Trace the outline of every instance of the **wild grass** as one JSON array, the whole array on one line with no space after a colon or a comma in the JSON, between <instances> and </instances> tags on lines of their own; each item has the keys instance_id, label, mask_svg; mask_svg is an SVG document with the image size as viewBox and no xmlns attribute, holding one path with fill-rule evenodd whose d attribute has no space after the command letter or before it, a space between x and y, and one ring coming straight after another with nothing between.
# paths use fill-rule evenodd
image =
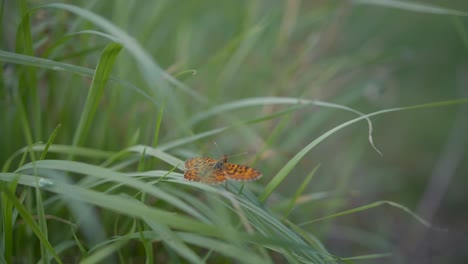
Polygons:
<instances>
[{"instance_id":1,"label":"wild grass","mask_svg":"<svg viewBox=\"0 0 468 264\"><path fill-rule=\"evenodd\" d=\"M385 240L385 236L360 226L359 220L350 223L347 233L352 243L348 250L335 250L329 241L334 221L374 210L383 205L395 208L390 214L405 213L405 220L427 230L438 229L400 200L394 201L384 195L357 202L349 202L357 195L351 177L365 151L376 157L386 155L379 143L375 120L389 114L437 111L468 103L464 96L427 98L398 106L373 108L365 101L365 87L374 85L375 80L368 76L374 66L392 54L377 54L365 49L356 52L333 53L327 40L337 33L343 14L357 8L385 8L390 12L419 13L425 16L467 17L465 12L440 7L396 1L367 1L312 3L292 1L266 3L204 1L197 3L118 1L111 6L103 1L85 1L73 4L2 1L2 45L0 59L3 65L1 88L1 129L2 151L0 155L1 229L0 262L4 263L165 263L345 263L395 259L393 248L384 243L370 242ZM197 156L219 157L225 154L245 153L234 158L232 162L246 163L264 172L262 180L246 183L228 181L226 185L211 185L183 180L184 160ZM463 25L457 22L458 34L466 37ZM378 216L376 221L389 226L385 216ZM376 187L366 186L361 192L374 191ZM374 232L376 238L364 232Z\"/></svg>"}]
</instances>

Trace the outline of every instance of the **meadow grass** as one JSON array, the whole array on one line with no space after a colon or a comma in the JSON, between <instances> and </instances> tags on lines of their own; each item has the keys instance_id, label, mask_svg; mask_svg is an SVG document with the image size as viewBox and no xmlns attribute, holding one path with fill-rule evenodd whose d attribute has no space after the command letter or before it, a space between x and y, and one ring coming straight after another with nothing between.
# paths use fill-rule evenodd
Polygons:
<instances>
[{"instance_id":1,"label":"meadow grass","mask_svg":"<svg viewBox=\"0 0 468 264\"><path fill-rule=\"evenodd\" d=\"M385 205L402 212L423 229L435 229L431 223L400 202L390 201L385 196L360 204L346 203L353 197L350 174L365 150L380 158L382 154L375 133L374 118L393 113L448 108L468 103L468 98L443 98L431 103L413 103L405 107L391 107L366 114L358 110L364 91L360 82L370 82L361 71L390 55L365 51L324 56L327 34L333 34L340 12L345 12L349 5L334 1L323 3L275 2L269 6L262 2L206 1L194 3L117 1L110 6L110 2L84 1L78 4L52 3L37 5L21 0L15 3L2 1L2 35L10 37L1 41L0 60L3 64L1 124L2 151L0 155L1 229L0 262L13 263L206 263L347 263L392 259L391 248L379 237L372 239L358 223L346 234L353 234L354 243L370 243L364 250L358 245L350 251L334 252L325 244L332 220L361 213ZM226 185L211 185L183 180L184 160L198 156L219 157L248 151L247 155L234 156L232 162L247 163L264 172L260 181L244 183L228 181ZM332 140L338 133L362 128L355 134L345 134L349 138L340 148L351 145L346 163L338 165L343 171L324 191L314 182L328 166L306 158L313 152L321 154L320 144ZM437 15L466 18L466 13L441 7L392 1L354 1L352 5L419 13L426 16ZM354 81L343 85L346 72L356 70ZM339 148L333 147L332 159L338 156Z\"/></svg>"}]
</instances>

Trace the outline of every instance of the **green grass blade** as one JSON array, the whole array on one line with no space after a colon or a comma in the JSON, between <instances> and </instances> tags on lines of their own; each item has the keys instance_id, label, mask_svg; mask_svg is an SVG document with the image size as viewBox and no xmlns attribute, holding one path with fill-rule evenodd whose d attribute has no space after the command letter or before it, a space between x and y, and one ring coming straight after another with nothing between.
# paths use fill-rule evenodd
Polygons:
<instances>
[{"instance_id":1,"label":"green grass blade","mask_svg":"<svg viewBox=\"0 0 468 264\"><path fill-rule=\"evenodd\" d=\"M182 138L172 141L165 143L159 145L158 150L164 151L183 145L211 136L221 133L227 129L229 128L227 127L220 127L222 128L218 128L203 132L188 137Z\"/></svg>"},{"instance_id":2,"label":"green grass blade","mask_svg":"<svg viewBox=\"0 0 468 264\"><path fill-rule=\"evenodd\" d=\"M353 2L360 4L374 5L379 6L399 9L402 10L415 12L428 14L447 15L467 17L468 13L446 8L441 7L429 4L418 3L413 1L409 2L410 1L390 0L353 0Z\"/></svg>"},{"instance_id":3,"label":"green grass blade","mask_svg":"<svg viewBox=\"0 0 468 264\"><path fill-rule=\"evenodd\" d=\"M55 71L68 71L72 73L84 76L93 77L95 72L94 69L91 69L79 66L66 63L58 62L53 60L25 55L6 51L0 49L0 61L8 62L21 65L25 65L29 66L38 67ZM158 104L155 99L154 99L142 89L127 81L121 80L114 77L110 77L110 79L116 82L125 87L134 91L150 102L157 106Z\"/></svg>"},{"instance_id":4,"label":"green grass blade","mask_svg":"<svg viewBox=\"0 0 468 264\"><path fill-rule=\"evenodd\" d=\"M305 147L300 151L284 166L280 170L267 185L262 193L259 198L263 202L285 179L289 174L289 173L309 151L325 139L345 127L364 119L369 119L370 117L382 114L387 113L406 110L414 110L418 109L438 107L455 105L468 103L468 97L463 99L452 100L446 101L417 105L406 107L401 107L383 110L375 112L370 114L364 115L341 124L323 134L314 140Z\"/></svg>"},{"instance_id":5,"label":"green grass blade","mask_svg":"<svg viewBox=\"0 0 468 264\"><path fill-rule=\"evenodd\" d=\"M120 43L122 43L137 61L141 63L141 69L144 77L149 87L153 89L152 95L154 96L158 94L154 89L156 86L167 89L166 80L190 95L197 101L205 101L205 99L199 94L177 80L163 70L156 62L151 59L152 58L151 54L148 54L135 39L126 32L122 30L107 20L85 9L73 5L58 3L44 5L43 8L56 8L69 11L78 15L90 21L110 34L118 38Z\"/></svg>"},{"instance_id":6,"label":"green grass blade","mask_svg":"<svg viewBox=\"0 0 468 264\"><path fill-rule=\"evenodd\" d=\"M417 194L434 192L434 179L424 180L432 164L441 164L453 172L457 161L463 159L464 129L457 123L468 105L468 98L421 105L415 103L466 97L463 55L467 52L468 35L464 25L467 11L452 1L438 6L419 0L351 0L348 6L339 1L274 1L266 5L261 1L201 1L178 4L174 1L116 1L112 6L97 0L46 4L18 1L0 1L1 32L0 47L0 130L1 150L0 197L0 262L57 263L47 244L37 237L4 189L23 206L62 262L99 263L103 262L238 263L331 263L374 262L387 255L374 253L392 252L395 262L412 262L403 252L414 252L421 256L438 241L439 234L427 228L430 218L404 206L431 201ZM223 153L256 153L252 166L263 171L263 179L248 183L229 181L225 186L186 181L183 176L184 159L197 156L214 156L213 140L220 144ZM378 212L360 222L346 214L377 208L377 201L419 228L422 232L402 234L389 239L388 235L400 230L404 222L392 223ZM125 48L111 64L106 87L99 90L96 76L106 45L112 42ZM399 204L377 198L360 208L342 208L346 201L370 190L375 197L398 189ZM433 205L464 204L457 192L463 192L463 184L452 185L454 193ZM447 242L440 257L456 261L464 254ZM444 143L455 149L453 162L443 163L447 155L437 155ZM372 152L365 140L382 146L388 157L382 158ZM373 140L374 116L379 118L379 137ZM345 225L335 227L331 217L345 216ZM299 227L297 223L323 217L320 222ZM326 177L317 179L316 164ZM452 207L447 211L454 215L462 211ZM413 106L387 109L396 105ZM462 134L445 133L451 129ZM331 238L339 243L325 243ZM401 250L394 251L395 241ZM399 115L382 116L394 112Z\"/></svg>"},{"instance_id":7,"label":"green grass blade","mask_svg":"<svg viewBox=\"0 0 468 264\"><path fill-rule=\"evenodd\" d=\"M80 261L80 264L88 264L103 263L104 260L124 246L124 245L128 243L128 240L124 239L117 241L99 249Z\"/></svg>"},{"instance_id":8,"label":"green grass blade","mask_svg":"<svg viewBox=\"0 0 468 264\"><path fill-rule=\"evenodd\" d=\"M152 146L156 148L158 145L159 136L162 120L163 119L164 107L165 105L163 104L160 108L158 112L156 120L156 124L154 132L153 142Z\"/></svg>"},{"instance_id":9,"label":"green grass blade","mask_svg":"<svg viewBox=\"0 0 468 264\"><path fill-rule=\"evenodd\" d=\"M163 243L167 245L181 256L191 263L204 263L204 261L180 239L176 233L170 230L167 226L159 224L150 219L145 219L145 221L152 230L164 237Z\"/></svg>"},{"instance_id":10,"label":"green grass blade","mask_svg":"<svg viewBox=\"0 0 468 264\"><path fill-rule=\"evenodd\" d=\"M38 221L38 225L40 228L46 239L48 239L48 231L47 224L45 216L45 211L41 191L42 191L39 187L39 181L37 178L35 191L36 201L36 208ZM53 142L60 126L60 123L54 130L47 143L41 155L40 160L44 159L50 146ZM44 263L48 263L50 262L48 253L47 248L42 242L41 244L41 257Z\"/></svg>"},{"instance_id":11,"label":"green grass blade","mask_svg":"<svg viewBox=\"0 0 468 264\"><path fill-rule=\"evenodd\" d=\"M220 114L227 111L253 106L278 105L308 105L313 105L330 108L343 110L351 112L356 114L365 118L368 124L368 138L371 145L381 156L381 153L374 144L372 135L373 129L372 123L370 119L362 113L352 108L337 104L316 100L309 100L300 98L286 97L259 97L257 98L250 98L232 102L223 104L212 108L204 112L198 114L193 117L189 122L192 126L197 123L212 116ZM259 121L263 121L260 117Z\"/></svg>"},{"instance_id":12,"label":"green grass blade","mask_svg":"<svg viewBox=\"0 0 468 264\"><path fill-rule=\"evenodd\" d=\"M31 105L32 124L33 124L35 136L35 140L41 140L42 124L42 119L40 101L38 89L37 69L30 67L25 67L24 71L19 80L19 93L22 98L23 105ZM20 0L19 3L20 11L22 19L18 27L16 42L16 52L32 56L34 55L33 43L31 29L30 13L27 7L27 4L25 0Z\"/></svg>"},{"instance_id":13,"label":"green grass blade","mask_svg":"<svg viewBox=\"0 0 468 264\"><path fill-rule=\"evenodd\" d=\"M143 171L145 167L146 157L146 148L144 148L142 153L141 154L141 158L140 156L139 162L137 167L137 171Z\"/></svg>"},{"instance_id":14,"label":"green grass blade","mask_svg":"<svg viewBox=\"0 0 468 264\"><path fill-rule=\"evenodd\" d=\"M22 130L24 134L25 139L29 146L33 145L33 138L31 128L29 124L29 121L27 117L26 110L24 106L23 102L19 96L19 95L14 96L14 97L17 109L18 109L19 114L19 118L22 125ZM29 152L30 155L32 160L36 160L34 153L35 152Z\"/></svg>"},{"instance_id":15,"label":"green grass blade","mask_svg":"<svg viewBox=\"0 0 468 264\"><path fill-rule=\"evenodd\" d=\"M37 237L47 250L54 258L58 263L63 263L59 257L56 253L53 247L47 239L47 236L43 233L41 229L34 220L33 216L28 211L18 200L12 192L8 189L3 186L0 187L5 195L12 203L19 213L23 219L28 225Z\"/></svg>"},{"instance_id":16,"label":"green grass blade","mask_svg":"<svg viewBox=\"0 0 468 264\"><path fill-rule=\"evenodd\" d=\"M80 252L82 257L86 257L85 258L89 256L88 252L81 241L78 238L74 229L71 230L74 240L74 242L79 249L79 253Z\"/></svg>"},{"instance_id":17,"label":"green grass blade","mask_svg":"<svg viewBox=\"0 0 468 264\"><path fill-rule=\"evenodd\" d=\"M169 164L172 166L177 167L182 170L183 170L183 161L157 148L153 148L148 146L139 145L128 148L127 151L140 153L141 154L144 152Z\"/></svg>"},{"instance_id":18,"label":"green grass blade","mask_svg":"<svg viewBox=\"0 0 468 264\"><path fill-rule=\"evenodd\" d=\"M114 154L113 152L81 147L75 147L67 145L60 145L54 144L56 145L50 145L47 151L48 152L63 154L71 154L74 156L80 156L93 158L97 159L101 159L108 158ZM24 147L20 149L11 155L5 162L2 168L2 172L6 172L8 171L13 160L24 153L28 153L28 151L43 152L43 154L46 149L46 145L42 144L35 144L30 147Z\"/></svg>"},{"instance_id":19,"label":"green grass blade","mask_svg":"<svg viewBox=\"0 0 468 264\"><path fill-rule=\"evenodd\" d=\"M299 225L301 226L321 221L342 216L359 212L366 210L383 205L389 205L397 208L403 211L411 216L417 221L427 228L431 228L432 226L430 223L419 216L408 208L404 206L394 202L390 201L378 201L370 204L358 207L338 213L316 219L302 223Z\"/></svg>"},{"instance_id":20,"label":"green grass blade","mask_svg":"<svg viewBox=\"0 0 468 264\"><path fill-rule=\"evenodd\" d=\"M58 132L58 130L61 126L61 124L59 124L54 130L49 139L39 159L41 160L45 159L45 155L46 156L48 151L56 136Z\"/></svg>"},{"instance_id":21,"label":"green grass blade","mask_svg":"<svg viewBox=\"0 0 468 264\"><path fill-rule=\"evenodd\" d=\"M295 193L289 204L285 213L284 214L283 218L287 218L293 209L294 205L295 205L297 200L304 191L305 189L308 185L319 168L320 166L320 164L319 164L308 174L304 180Z\"/></svg>"},{"instance_id":22,"label":"green grass blade","mask_svg":"<svg viewBox=\"0 0 468 264\"><path fill-rule=\"evenodd\" d=\"M28 170L33 168L35 167L39 169L50 169L83 174L89 177L90 176L110 182L117 182L136 189L136 190L143 191L165 201L182 210L200 219L204 219L198 212L176 197L169 194L159 187L149 185L126 174L114 171L113 170L83 163L70 161L48 160L35 162L34 167L30 164L27 164L17 171L18 172ZM151 153L149 149L147 153ZM141 173L136 174L141 176Z\"/></svg>"},{"instance_id":23,"label":"green grass blade","mask_svg":"<svg viewBox=\"0 0 468 264\"><path fill-rule=\"evenodd\" d=\"M88 95L76 132L73 139L73 146L81 145L85 141L89 127L90 127L99 104L114 64L116 58L122 48L122 45L115 43L111 43L106 46L103 52L98 63Z\"/></svg>"},{"instance_id":24,"label":"green grass blade","mask_svg":"<svg viewBox=\"0 0 468 264\"><path fill-rule=\"evenodd\" d=\"M234 259L238 259L242 263L267 263L265 258L261 258L253 253L225 242L207 237L202 236L192 233L181 233L180 236L185 242L203 247L203 248L212 249L221 253Z\"/></svg>"},{"instance_id":25,"label":"green grass blade","mask_svg":"<svg viewBox=\"0 0 468 264\"><path fill-rule=\"evenodd\" d=\"M360 260L373 260L391 257L393 255L390 253L377 253L375 254L370 254L357 256L351 257L341 258L339 259L345 261Z\"/></svg>"},{"instance_id":26,"label":"green grass blade","mask_svg":"<svg viewBox=\"0 0 468 264\"><path fill-rule=\"evenodd\" d=\"M243 32L242 35L246 35L242 37L242 41L237 49L233 52L231 57L227 63L223 70L219 75L217 82L217 86L225 87L227 83L230 83L235 76L242 64L241 64L249 52L253 49L255 44L259 39L264 28L263 22L260 23L249 28L247 32Z\"/></svg>"},{"instance_id":27,"label":"green grass blade","mask_svg":"<svg viewBox=\"0 0 468 264\"><path fill-rule=\"evenodd\" d=\"M45 212L42 195L41 192L42 191L39 187L39 180L37 176L36 178L36 186L35 190L36 206L38 226L45 239L45 240L49 240L48 232L47 223L45 216ZM50 259L47 248L47 245L42 243L42 240L40 244L41 254L41 258L43 259L44 263L49 263Z\"/></svg>"},{"instance_id":28,"label":"green grass blade","mask_svg":"<svg viewBox=\"0 0 468 264\"><path fill-rule=\"evenodd\" d=\"M2 211L2 223L3 227L2 229L3 241L2 246L4 247L2 252L4 256L6 263L12 263L13 249L13 220L14 222L13 213L13 209L14 205L12 201L8 197L6 193L2 191L0 194L2 198L0 202ZM11 183L3 182L0 183L0 188L7 188L13 193L16 191L17 181L12 181Z\"/></svg>"},{"instance_id":29,"label":"green grass blade","mask_svg":"<svg viewBox=\"0 0 468 264\"><path fill-rule=\"evenodd\" d=\"M51 192L63 195L65 198L82 201L126 215L139 218L151 219L154 221L170 226L170 227L212 236L223 236L223 231L222 227L217 227L207 223L204 223L182 215L156 208L150 207L134 200L130 200L117 195L112 195L84 188L79 186L62 183L43 178L39 180L39 185ZM30 186L35 186L35 177L22 174L4 173L0 173L0 180L7 181L11 181L16 177L20 177L17 183ZM153 195L153 191L146 192Z\"/></svg>"}]
</instances>

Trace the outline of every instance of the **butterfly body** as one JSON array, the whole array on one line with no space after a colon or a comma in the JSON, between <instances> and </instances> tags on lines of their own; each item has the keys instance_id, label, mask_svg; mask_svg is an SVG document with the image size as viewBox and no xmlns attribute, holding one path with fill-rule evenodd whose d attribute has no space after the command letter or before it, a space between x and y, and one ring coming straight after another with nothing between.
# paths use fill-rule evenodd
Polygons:
<instances>
[{"instance_id":1,"label":"butterfly body","mask_svg":"<svg viewBox=\"0 0 468 264\"><path fill-rule=\"evenodd\" d=\"M240 181L250 181L258 179L262 176L261 172L257 170L244 165L235 164L231 163L227 163L227 157L225 154L222 159L218 160L212 159L213 158L202 157L190 159L185 162L185 169L184 178L190 181L193 181L211 184L215 184L224 183L228 179Z\"/></svg>"}]
</instances>

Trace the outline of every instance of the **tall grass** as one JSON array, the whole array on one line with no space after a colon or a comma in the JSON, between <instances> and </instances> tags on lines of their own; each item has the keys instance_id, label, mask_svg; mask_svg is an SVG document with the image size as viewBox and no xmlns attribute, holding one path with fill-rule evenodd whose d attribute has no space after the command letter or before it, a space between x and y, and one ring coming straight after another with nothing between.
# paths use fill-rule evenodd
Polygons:
<instances>
[{"instance_id":1,"label":"tall grass","mask_svg":"<svg viewBox=\"0 0 468 264\"><path fill-rule=\"evenodd\" d=\"M0 59L2 63L0 136L2 145L0 156L1 227L0 262L13 263L51 262L64 263L327 263L410 260L403 248L390 246L386 234L403 229L389 220L379 207L389 205L391 215L400 215L405 227L414 223L423 232L412 234L416 242L427 229L442 233L443 225L434 226L421 215L414 212L413 200L391 199L386 175L398 176L395 166L383 165L376 167L360 160L393 160L392 147L405 136L395 136L392 127L377 123L375 118L403 112L425 121L415 112L437 111L438 119L447 123L457 105L468 104L468 99L454 92L439 95L436 88L407 92L390 86L396 79L412 83L413 79L397 71L405 64L405 54L399 46L377 52L375 48L388 47L378 43L386 38L385 33L358 45L362 30L374 30L372 24L364 28L356 16L363 12L369 19L383 11L385 18L377 22L398 21L397 16L421 16L428 19L449 20L461 42L467 38L463 20L467 13L453 9L399 1L305 2L206 1L181 3L172 1L117 1L112 4L100 1L85 1L72 4L21 1L2 1L2 45ZM223 153L232 154L232 162L247 163L263 172L260 181L245 183L227 181L226 185L209 185L183 180L184 160L197 156L221 157ZM397 91L413 98L424 93L420 100L395 100ZM408 130L425 131L412 121L403 126ZM410 56L424 56L410 44ZM350 243L334 242L338 234ZM347 218L346 228L334 222ZM411 197L416 191L408 190L400 195ZM411 32L424 33L422 28L412 27ZM371 219L358 219L367 213ZM372 177L382 179L378 185ZM441 69L438 76L446 78ZM409 149L399 148L397 154Z\"/></svg>"}]
</instances>

